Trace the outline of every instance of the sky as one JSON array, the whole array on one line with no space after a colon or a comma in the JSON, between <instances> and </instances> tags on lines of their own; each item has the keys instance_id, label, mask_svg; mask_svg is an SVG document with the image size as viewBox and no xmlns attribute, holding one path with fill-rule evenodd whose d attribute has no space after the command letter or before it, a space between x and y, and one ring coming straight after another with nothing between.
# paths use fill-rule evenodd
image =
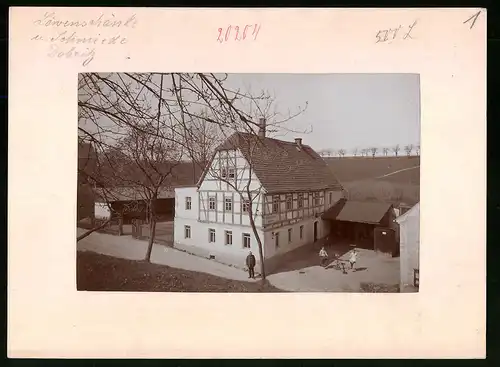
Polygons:
<instances>
[{"instance_id":1,"label":"sky","mask_svg":"<svg viewBox=\"0 0 500 367\"><path fill-rule=\"evenodd\" d=\"M230 74L225 85L231 88L239 88L256 92L266 89L275 96L278 109L283 113L296 111L307 104L306 110L287 124L293 131L279 138L292 141L296 137L302 137L304 143L317 150L326 149L345 149L349 153L353 148L390 147L398 144L403 148L406 144L420 145L420 79L418 74ZM295 131L310 131L305 134L300 134Z\"/></svg>"}]
</instances>

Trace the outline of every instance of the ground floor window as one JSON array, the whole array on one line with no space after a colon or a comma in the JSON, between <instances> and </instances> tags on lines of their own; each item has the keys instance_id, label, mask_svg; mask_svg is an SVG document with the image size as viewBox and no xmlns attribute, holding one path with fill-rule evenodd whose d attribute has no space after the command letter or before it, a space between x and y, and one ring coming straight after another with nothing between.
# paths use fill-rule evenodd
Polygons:
<instances>
[{"instance_id":1,"label":"ground floor window","mask_svg":"<svg viewBox=\"0 0 500 367\"><path fill-rule=\"evenodd\" d=\"M275 248L278 249L279 247L279 232L276 232L274 236L275 236Z\"/></svg>"},{"instance_id":2,"label":"ground floor window","mask_svg":"<svg viewBox=\"0 0 500 367\"><path fill-rule=\"evenodd\" d=\"M215 229L209 229L209 241L210 243L214 243L215 241Z\"/></svg>"},{"instance_id":3,"label":"ground floor window","mask_svg":"<svg viewBox=\"0 0 500 367\"><path fill-rule=\"evenodd\" d=\"M292 241L292 229L290 229L292 228L288 229L288 243L291 243Z\"/></svg>"},{"instance_id":4,"label":"ground floor window","mask_svg":"<svg viewBox=\"0 0 500 367\"><path fill-rule=\"evenodd\" d=\"M243 233L243 248L250 248L250 234L248 233Z\"/></svg>"},{"instance_id":5,"label":"ground floor window","mask_svg":"<svg viewBox=\"0 0 500 367\"><path fill-rule=\"evenodd\" d=\"M186 239L191 238L191 227L187 225L184 227L184 231L185 237Z\"/></svg>"},{"instance_id":6,"label":"ground floor window","mask_svg":"<svg viewBox=\"0 0 500 367\"><path fill-rule=\"evenodd\" d=\"M414 269L414 279L413 283L414 287L419 287L419 269Z\"/></svg>"},{"instance_id":7,"label":"ground floor window","mask_svg":"<svg viewBox=\"0 0 500 367\"><path fill-rule=\"evenodd\" d=\"M299 228L299 231L300 239L303 239L303 231L304 227L302 224Z\"/></svg>"},{"instance_id":8,"label":"ground floor window","mask_svg":"<svg viewBox=\"0 0 500 367\"><path fill-rule=\"evenodd\" d=\"M228 245L232 245L232 231L225 231L225 244Z\"/></svg>"}]
</instances>

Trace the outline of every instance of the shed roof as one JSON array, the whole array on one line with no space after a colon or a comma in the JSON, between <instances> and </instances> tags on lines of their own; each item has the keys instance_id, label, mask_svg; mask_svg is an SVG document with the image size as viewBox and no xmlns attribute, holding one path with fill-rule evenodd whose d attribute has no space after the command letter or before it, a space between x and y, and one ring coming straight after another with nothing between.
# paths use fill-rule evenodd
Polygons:
<instances>
[{"instance_id":1,"label":"shed roof","mask_svg":"<svg viewBox=\"0 0 500 367\"><path fill-rule=\"evenodd\" d=\"M96 201L111 201L131 201L144 200L146 197L142 191L140 187L114 187L112 188L95 188L94 190L97 196ZM173 188L163 187L159 189L158 198L159 199L175 198L175 193Z\"/></svg>"},{"instance_id":2,"label":"shed roof","mask_svg":"<svg viewBox=\"0 0 500 367\"><path fill-rule=\"evenodd\" d=\"M379 224L382 219L392 207L393 204L381 202L355 201L344 199L340 199L335 205L327 210L321 217L324 219L372 224Z\"/></svg>"}]
</instances>

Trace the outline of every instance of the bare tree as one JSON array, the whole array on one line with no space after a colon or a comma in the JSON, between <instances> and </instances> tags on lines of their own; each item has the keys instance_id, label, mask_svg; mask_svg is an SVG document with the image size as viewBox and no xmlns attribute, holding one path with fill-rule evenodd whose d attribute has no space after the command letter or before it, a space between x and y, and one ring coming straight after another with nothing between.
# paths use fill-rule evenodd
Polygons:
<instances>
[{"instance_id":1,"label":"bare tree","mask_svg":"<svg viewBox=\"0 0 500 367\"><path fill-rule=\"evenodd\" d=\"M368 151L368 149L364 148L361 150L361 153L363 157L367 155Z\"/></svg>"},{"instance_id":2,"label":"bare tree","mask_svg":"<svg viewBox=\"0 0 500 367\"><path fill-rule=\"evenodd\" d=\"M146 259L150 258L155 229L155 200L166 179L172 175L172 167L183 158L189 159L194 164L204 167L217 139L226 137L228 131L245 131L256 136L255 130L260 126L254 116L270 116L268 125L269 131L292 131L281 124L302 113L304 109L300 108L295 112L289 111L283 115L277 109L272 95L264 90L259 93L232 89L226 86L227 74L189 73L87 73L80 74L78 82L79 90L79 137L100 147L101 151L116 149L123 153L117 165L125 167L129 165L142 173L143 181L127 183L140 188L142 199L147 205L150 222L150 239ZM125 184L128 176L115 165L109 165L114 184ZM165 166L160 165L160 161L169 163Z\"/></svg>"},{"instance_id":3,"label":"bare tree","mask_svg":"<svg viewBox=\"0 0 500 367\"><path fill-rule=\"evenodd\" d=\"M352 148L352 153L354 157L356 157L359 151L357 147L353 149Z\"/></svg>"},{"instance_id":4,"label":"bare tree","mask_svg":"<svg viewBox=\"0 0 500 367\"><path fill-rule=\"evenodd\" d=\"M121 199L117 197L116 191L112 189L116 177L116 173L111 174L114 170L109 169L114 165L118 169L120 160L114 162L118 152L111 149L106 149L100 152L94 148L94 145L82 139L79 139L79 147L87 146L90 155L85 156L85 149L79 150L78 179L78 191L82 191L88 189L92 192L91 196L92 200L90 204L95 206L95 198L108 210L109 216L106 220L96 224L95 217L90 218L93 228L82 234L77 237L77 241L82 240L94 232L99 230L111 224L112 219L117 217L119 220L119 234L122 234L123 230L122 223L123 215L136 209L136 203L132 201L127 205L123 205L118 211L112 203ZM81 201L88 199L78 195L77 204L82 205ZM100 144L96 148L103 148Z\"/></svg>"},{"instance_id":5,"label":"bare tree","mask_svg":"<svg viewBox=\"0 0 500 367\"><path fill-rule=\"evenodd\" d=\"M323 157L326 157L330 155L330 153L328 149L323 149L319 151L318 154Z\"/></svg>"},{"instance_id":6,"label":"bare tree","mask_svg":"<svg viewBox=\"0 0 500 367\"><path fill-rule=\"evenodd\" d=\"M156 207L161 194L161 190L172 189L168 182L168 178L172 177L174 168L180 163L183 153L182 149L173 147L165 140L152 135L133 130L121 142L120 147L128 159L127 165L137 171L138 174L131 173L129 180L137 187L142 198L146 204L147 219L149 226L149 241L145 260L150 261L153 246L156 232L157 216L157 212Z\"/></svg>"},{"instance_id":7,"label":"bare tree","mask_svg":"<svg viewBox=\"0 0 500 367\"><path fill-rule=\"evenodd\" d=\"M393 148L392 146L392 151L393 151L396 157L397 157L400 150L400 147L398 143L397 146L396 144Z\"/></svg>"},{"instance_id":8,"label":"bare tree","mask_svg":"<svg viewBox=\"0 0 500 367\"><path fill-rule=\"evenodd\" d=\"M378 151L378 148L376 147L372 147L369 149L371 153L373 158L375 157Z\"/></svg>"},{"instance_id":9,"label":"bare tree","mask_svg":"<svg viewBox=\"0 0 500 367\"><path fill-rule=\"evenodd\" d=\"M346 153L345 149L339 149L338 152L337 152L340 158L344 157Z\"/></svg>"},{"instance_id":10,"label":"bare tree","mask_svg":"<svg viewBox=\"0 0 500 367\"><path fill-rule=\"evenodd\" d=\"M416 145L415 149L416 151L416 155L419 156L420 156L420 144Z\"/></svg>"},{"instance_id":11,"label":"bare tree","mask_svg":"<svg viewBox=\"0 0 500 367\"><path fill-rule=\"evenodd\" d=\"M387 156L389 151L389 148L385 147L384 146L383 151L384 156Z\"/></svg>"},{"instance_id":12,"label":"bare tree","mask_svg":"<svg viewBox=\"0 0 500 367\"><path fill-rule=\"evenodd\" d=\"M412 146L414 145L410 144L404 147L406 153L408 157L410 157L414 147Z\"/></svg>"}]
</instances>

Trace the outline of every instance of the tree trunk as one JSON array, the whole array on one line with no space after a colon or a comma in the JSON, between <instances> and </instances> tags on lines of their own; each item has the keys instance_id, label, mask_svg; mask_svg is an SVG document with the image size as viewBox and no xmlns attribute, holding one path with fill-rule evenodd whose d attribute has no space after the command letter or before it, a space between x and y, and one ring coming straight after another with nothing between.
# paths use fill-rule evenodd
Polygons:
<instances>
[{"instance_id":1,"label":"tree trunk","mask_svg":"<svg viewBox=\"0 0 500 367\"><path fill-rule=\"evenodd\" d=\"M121 236L123 235L123 213L120 213L119 221L118 226L118 235Z\"/></svg>"},{"instance_id":2,"label":"tree trunk","mask_svg":"<svg viewBox=\"0 0 500 367\"><path fill-rule=\"evenodd\" d=\"M252 230L257 241L257 246L258 244L260 262L261 270L261 276L264 281L266 277L266 276L264 260L262 244L261 240L256 228L253 216L253 212L251 208L252 204L250 200L250 204L249 213L248 211L251 226Z\"/></svg>"},{"instance_id":3,"label":"tree trunk","mask_svg":"<svg viewBox=\"0 0 500 367\"><path fill-rule=\"evenodd\" d=\"M99 230L103 228L108 224L110 223L111 219L109 219L104 222L104 223L99 226L92 229L77 237L77 242L85 238L94 232Z\"/></svg>"},{"instance_id":4,"label":"tree trunk","mask_svg":"<svg viewBox=\"0 0 500 367\"><path fill-rule=\"evenodd\" d=\"M154 243L156 228L156 223L155 208L154 204L153 200L151 200L148 207L149 227L149 236L147 252L146 254L145 261L150 262L151 260L151 256Z\"/></svg>"}]
</instances>

